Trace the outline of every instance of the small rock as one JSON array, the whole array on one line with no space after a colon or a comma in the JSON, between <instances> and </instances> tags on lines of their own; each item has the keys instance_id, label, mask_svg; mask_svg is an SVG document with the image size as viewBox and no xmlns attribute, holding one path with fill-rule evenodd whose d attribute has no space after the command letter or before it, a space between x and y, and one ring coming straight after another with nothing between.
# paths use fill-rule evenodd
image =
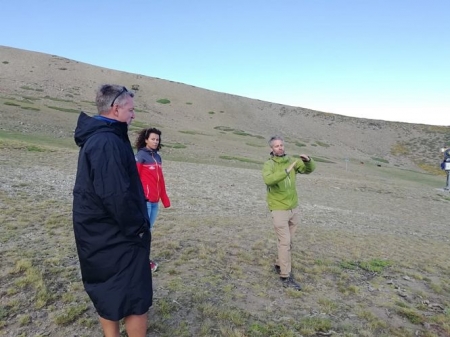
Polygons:
<instances>
[{"instance_id":1,"label":"small rock","mask_svg":"<svg viewBox=\"0 0 450 337\"><path fill-rule=\"evenodd\" d=\"M406 296L408 295L404 292L400 291L398 291L398 295L404 298L408 297Z\"/></svg>"}]
</instances>

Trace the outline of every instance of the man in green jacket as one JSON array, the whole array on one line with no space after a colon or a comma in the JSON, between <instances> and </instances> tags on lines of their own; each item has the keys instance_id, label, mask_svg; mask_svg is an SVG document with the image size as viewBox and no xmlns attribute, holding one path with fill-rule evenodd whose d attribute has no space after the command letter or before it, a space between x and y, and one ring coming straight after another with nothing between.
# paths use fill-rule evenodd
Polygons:
<instances>
[{"instance_id":1,"label":"man in green jacket","mask_svg":"<svg viewBox=\"0 0 450 337\"><path fill-rule=\"evenodd\" d=\"M277 235L277 239L278 257L275 264L275 270L280 276L283 286L297 290L301 290L301 286L293 279L291 272L291 255L292 239L300 219L296 186L296 173L308 174L314 171L316 165L313 159L306 155L301 154L299 159L291 158L285 154L283 137L277 136L272 136L269 141L269 145L272 151L270 159L265 162L263 169L263 178L267 188L267 199L268 207L271 212L274 228Z\"/></svg>"}]
</instances>

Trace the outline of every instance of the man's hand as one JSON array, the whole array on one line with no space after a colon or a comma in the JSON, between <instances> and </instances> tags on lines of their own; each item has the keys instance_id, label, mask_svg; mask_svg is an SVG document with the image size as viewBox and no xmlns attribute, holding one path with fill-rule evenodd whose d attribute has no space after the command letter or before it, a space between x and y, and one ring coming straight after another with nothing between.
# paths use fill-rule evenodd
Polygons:
<instances>
[{"instance_id":1,"label":"man's hand","mask_svg":"<svg viewBox=\"0 0 450 337\"><path fill-rule=\"evenodd\" d=\"M301 158L303 162L309 162L311 158L309 156L302 154L301 153L300 158Z\"/></svg>"}]
</instances>

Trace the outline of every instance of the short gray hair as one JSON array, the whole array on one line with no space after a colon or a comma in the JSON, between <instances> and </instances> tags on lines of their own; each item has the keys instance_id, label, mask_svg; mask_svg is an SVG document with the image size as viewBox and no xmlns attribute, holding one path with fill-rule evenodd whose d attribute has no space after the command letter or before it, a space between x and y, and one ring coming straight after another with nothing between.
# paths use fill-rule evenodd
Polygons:
<instances>
[{"instance_id":1,"label":"short gray hair","mask_svg":"<svg viewBox=\"0 0 450 337\"><path fill-rule=\"evenodd\" d=\"M283 137L282 137L278 135L275 135L271 137L268 142L269 146L272 147L272 145L273 141L277 140L281 140L283 143L284 141Z\"/></svg>"},{"instance_id":2,"label":"short gray hair","mask_svg":"<svg viewBox=\"0 0 450 337\"><path fill-rule=\"evenodd\" d=\"M127 95L130 97L134 97L134 93L127 90L124 86L118 85L103 84L99 88L96 94L96 104L99 115L106 112L112 107L113 103L116 104L121 105Z\"/></svg>"}]
</instances>

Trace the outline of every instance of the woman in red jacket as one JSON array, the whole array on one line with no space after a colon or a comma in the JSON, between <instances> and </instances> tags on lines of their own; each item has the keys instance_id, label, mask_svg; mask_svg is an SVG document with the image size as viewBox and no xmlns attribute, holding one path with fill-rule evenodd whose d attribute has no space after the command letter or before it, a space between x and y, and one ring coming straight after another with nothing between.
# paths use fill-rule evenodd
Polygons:
<instances>
[{"instance_id":1,"label":"woman in red jacket","mask_svg":"<svg viewBox=\"0 0 450 337\"><path fill-rule=\"evenodd\" d=\"M150 128L148 129L144 129L139 133L135 144L138 151L136 155L136 160L138 172L142 183L147 204L148 214L150 222L150 231L152 231L159 209L159 202L160 200L165 208L170 207L170 200L166 192L165 183L162 168L162 161L161 157L158 153L161 147L161 131L155 128ZM151 268L154 273L159 265L155 262L151 261Z\"/></svg>"}]
</instances>

